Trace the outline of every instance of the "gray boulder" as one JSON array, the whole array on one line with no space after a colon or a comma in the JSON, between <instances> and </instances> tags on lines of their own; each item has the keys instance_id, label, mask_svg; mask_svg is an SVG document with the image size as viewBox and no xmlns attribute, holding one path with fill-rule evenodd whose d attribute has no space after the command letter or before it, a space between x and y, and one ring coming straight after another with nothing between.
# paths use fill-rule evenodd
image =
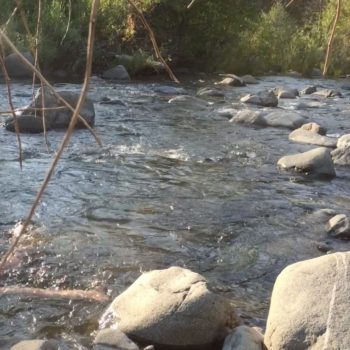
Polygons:
<instances>
[{"instance_id":1,"label":"gray boulder","mask_svg":"<svg viewBox=\"0 0 350 350\"><path fill-rule=\"evenodd\" d=\"M305 123L306 120L296 112L288 111L279 111L267 113L263 111L245 110L241 110L229 121L232 122L255 125L266 127L282 127L290 129L294 129Z\"/></svg>"},{"instance_id":2,"label":"gray boulder","mask_svg":"<svg viewBox=\"0 0 350 350\"><path fill-rule=\"evenodd\" d=\"M350 239L350 221L348 217L344 214L338 214L330 219L327 224L326 227L327 233L331 235L332 236L343 239Z\"/></svg>"},{"instance_id":3,"label":"gray boulder","mask_svg":"<svg viewBox=\"0 0 350 350\"><path fill-rule=\"evenodd\" d=\"M346 311L350 309L350 301L348 287L350 280L348 269L350 262L350 252L325 255L321 257L296 263L285 268L277 278L273 290L264 341L267 350L315 350L330 349L345 350L349 349L350 339L349 325L350 321L350 313Z\"/></svg>"},{"instance_id":4,"label":"gray boulder","mask_svg":"<svg viewBox=\"0 0 350 350\"><path fill-rule=\"evenodd\" d=\"M299 172L321 178L331 178L336 176L332 159L329 150L326 148L320 147L306 152L292 155L285 156L280 159L277 164L283 169L289 170L293 170Z\"/></svg>"},{"instance_id":5,"label":"gray boulder","mask_svg":"<svg viewBox=\"0 0 350 350\"><path fill-rule=\"evenodd\" d=\"M332 152L332 157L335 164L340 165L344 165L346 166L350 165L350 134L348 134L341 136L338 140L337 144L337 148Z\"/></svg>"},{"instance_id":6,"label":"gray boulder","mask_svg":"<svg viewBox=\"0 0 350 350\"><path fill-rule=\"evenodd\" d=\"M226 85L238 87L241 87L246 85L242 78L239 77L233 74L226 74L222 76L224 76L224 79L219 82L218 82L215 84L222 85Z\"/></svg>"},{"instance_id":7,"label":"gray boulder","mask_svg":"<svg viewBox=\"0 0 350 350\"><path fill-rule=\"evenodd\" d=\"M241 78L245 84L257 84L259 83L257 79L251 75L245 75L241 77Z\"/></svg>"},{"instance_id":8,"label":"gray boulder","mask_svg":"<svg viewBox=\"0 0 350 350\"><path fill-rule=\"evenodd\" d=\"M117 66L107 70L102 73L102 77L105 79L122 80L130 80L130 76L128 72L124 66L122 65L117 65Z\"/></svg>"},{"instance_id":9,"label":"gray boulder","mask_svg":"<svg viewBox=\"0 0 350 350\"><path fill-rule=\"evenodd\" d=\"M276 127L282 127L293 130L299 127L305 123L306 119L296 112L283 110L276 110L265 115L264 118L267 126Z\"/></svg>"},{"instance_id":10,"label":"gray boulder","mask_svg":"<svg viewBox=\"0 0 350 350\"><path fill-rule=\"evenodd\" d=\"M221 108L216 111L219 116L225 117L230 119L235 116L238 112L238 110L234 108L230 107L224 107L222 108Z\"/></svg>"},{"instance_id":11,"label":"gray boulder","mask_svg":"<svg viewBox=\"0 0 350 350\"><path fill-rule=\"evenodd\" d=\"M268 107L276 107L278 104L278 100L275 94L271 91L262 91L256 94L250 94L246 95L240 99L242 103L243 102L246 103L251 104Z\"/></svg>"},{"instance_id":12,"label":"gray boulder","mask_svg":"<svg viewBox=\"0 0 350 350\"><path fill-rule=\"evenodd\" d=\"M312 92L312 96L325 97L323 98L336 97L341 97L342 95L341 93L335 90L331 89L321 89L323 90L319 90L313 93Z\"/></svg>"},{"instance_id":13,"label":"gray boulder","mask_svg":"<svg viewBox=\"0 0 350 350\"><path fill-rule=\"evenodd\" d=\"M280 99L282 98L287 99L295 99L298 95L299 97L299 92L297 89L291 88L275 88L273 91L276 96Z\"/></svg>"},{"instance_id":14,"label":"gray boulder","mask_svg":"<svg viewBox=\"0 0 350 350\"><path fill-rule=\"evenodd\" d=\"M312 129L308 130L306 130L301 127L301 128L297 129L293 131L289 134L289 140L299 143L307 144L311 144L323 147L326 147L335 148L337 143L337 139L332 137L328 137L323 135L321 135L316 132L312 131ZM314 123L310 123L308 124L312 124Z\"/></svg>"},{"instance_id":15,"label":"gray boulder","mask_svg":"<svg viewBox=\"0 0 350 350\"><path fill-rule=\"evenodd\" d=\"M265 114L261 111L252 110L246 109L248 110L241 110L229 121L232 122L243 124L248 124L262 126L266 126L266 122L263 116Z\"/></svg>"},{"instance_id":16,"label":"gray boulder","mask_svg":"<svg viewBox=\"0 0 350 350\"><path fill-rule=\"evenodd\" d=\"M4 61L7 72L11 79L12 78L28 78L32 77L33 74L31 69L25 64L21 61L20 56L15 53L13 53L7 56L6 56ZM22 53L22 54L30 63L34 64L34 59L31 53L27 52Z\"/></svg>"},{"instance_id":17,"label":"gray boulder","mask_svg":"<svg viewBox=\"0 0 350 350\"><path fill-rule=\"evenodd\" d=\"M226 338L223 346L223 350L263 350L263 335L253 328L246 326L240 326L235 328L232 333L228 336Z\"/></svg>"},{"instance_id":18,"label":"gray boulder","mask_svg":"<svg viewBox=\"0 0 350 350\"><path fill-rule=\"evenodd\" d=\"M350 148L350 134L348 134L341 136L338 140L337 144L337 148L342 148L342 149L346 148Z\"/></svg>"},{"instance_id":19,"label":"gray boulder","mask_svg":"<svg viewBox=\"0 0 350 350\"><path fill-rule=\"evenodd\" d=\"M113 329L107 328L108 329L99 330L94 340L94 350L98 350L103 348L103 346L107 346L121 350L139 350L139 347L132 341L123 333L117 329Z\"/></svg>"},{"instance_id":20,"label":"gray boulder","mask_svg":"<svg viewBox=\"0 0 350 350\"><path fill-rule=\"evenodd\" d=\"M315 86L308 86L299 92L301 93L299 94L304 95L309 95L317 91L317 87Z\"/></svg>"},{"instance_id":21,"label":"gray boulder","mask_svg":"<svg viewBox=\"0 0 350 350\"><path fill-rule=\"evenodd\" d=\"M73 113L45 86L44 91L40 88L37 93L34 100L30 105L19 112L17 116L17 119L20 132L29 133L39 133L43 131L43 120L42 111L37 110L36 116L33 108L40 108L44 107L50 109L45 111L45 124L47 130L54 129L63 129L68 127ZM87 98L85 100L80 112L81 117L91 126L93 126L95 114L93 102ZM62 91L58 94L64 99L74 108L75 108L79 98L79 94L71 91ZM6 121L5 126L7 130L14 132L15 130L13 116ZM78 120L76 127L81 128L85 127L82 121ZM44 106L42 103L44 98ZM42 97L42 90L44 95Z\"/></svg>"},{"instance_id":22,"label":"gray boulder","mask_svg":"<svg viewBox=\"0 0 350 350\"><path fill-rule=\"evenodd\" d=\"M337 148L333 151L332 152L332 157L335 164L345 166L349 166L350 164L350 149L349 147L347 148Z\"/></svg>"},{"instance_id":23,"label":"gray boulder","mask_svg":"<svg viewBox=\"0 0 350 350\"><path fill-rule=\"evenodd\" d=\"M172 267L167 269L151 271L142 275L124 292L115 299L102 317L101 323L112 328L118 327L118 329L132 339L150 344L168 346L208 346L218 341L223 340L231 329L238 325L239 319L235 314L233 308L228 300L209 291L204 277L198 274L179 267Z\"/></svg>"}]
</instances>

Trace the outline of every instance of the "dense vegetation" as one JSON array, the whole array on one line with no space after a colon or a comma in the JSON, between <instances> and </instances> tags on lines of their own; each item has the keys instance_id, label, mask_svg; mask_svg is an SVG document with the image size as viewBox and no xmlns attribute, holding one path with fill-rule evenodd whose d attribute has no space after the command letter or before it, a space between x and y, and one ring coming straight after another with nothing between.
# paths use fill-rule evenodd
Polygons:
<instances>
[{"instance_id":1,"label":"dense vegetation","mask_svg":"<svg viewBox=\"0 0 350 350\"><path fill-rule=\"evenodd\" d=\"M194 70L216 71L221 70L239 73L262 73L270 70L279 71L294 70L307 73L313 68L322 68L330 29L334 19L336 0L322 0L296 1L288 8L284 7L288 1L249 0L196 0L192 7L188 9L189 0L134 0L143 11L154 31L164 56L173 66L187 67ZM50 70L63 68L78 72L82 71L84 64L87 27L91 0L43 0L40 36L40 52L41 66ZM115 54L134 54L131 70L135 73L152 55L152 47L146 33L137 17L126 0L101 0L95 56L95 70L100 70L116 63ZM350 0L343 0L342 11L336 34L330 69L330 73L335 75L350 73L350 17ZM7 31L20 49L27 50L33 40L25 31L18 13L11 21ZM35 33L38 7L37 0L22 0L22 7L28 20L31 32ZM0 0L0 22L4 24L14 9L14 1Z\"/></svg>"}]
</instances>

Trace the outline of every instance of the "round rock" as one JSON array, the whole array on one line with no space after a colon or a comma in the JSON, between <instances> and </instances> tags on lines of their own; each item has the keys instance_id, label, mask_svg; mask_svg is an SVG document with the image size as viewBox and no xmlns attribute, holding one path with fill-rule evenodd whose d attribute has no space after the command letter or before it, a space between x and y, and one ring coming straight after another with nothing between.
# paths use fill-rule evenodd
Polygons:
<instances>
[{"instance_id":1,"label":"round rock","mask_svg":"<svg viewBox=\"0 0 350 350\"><path fill-rule=\"evenodd\" d=\"M235 328L231 334L227 336L224 343L223 350L263 350L263 335L256 330L250 327L246 326L240 326Z\"/></svg>"},{"instance_id":2,"label":"round rock","mask_svg":"<svg viewBox=\"0 0 350 350\"><path fill-rule=\"evenodd\" d=\"M326 148L321 147L309 151L297 154L285 156L281 158L278 162L278 166L282 168L313 175L313 176L321 178L331 178L336 176L332 159L329 150Z\"/></svg>"},{"instance_id":3,"label":"round rock","mask_svg":"<svg viewBox=\"0 0 350 350\"><path fill-rule=\"evenodd\" d=\"M283 349L287 350L334 349L349 350L350 338L349 326L350 322L350 313L346 311L350 309L350 301L348 287L350 280L349 270L350 258L350 252L325 255L318 258L304 261L288 266L277 278L273 290L264 341L266 348L270 350Z\"/></svg>"},{"instance_id":4,"label":"round rock","mask_svg":"<svg viewBox=\"0 0 350 350\"><path fill-rule=\"evenodd\" d=\"M344 214L338 214L330 219L327 224L326 227L327 233L331 235L332 236L343 239L350 239L350 222L348 217Z\"/></svg>"},{"instance_id":5,"label":"round rock","mask_svg":"<svg viewBox=\"0 0 350 350\"><path fill-rule=\"evenodd\" d=\"M243 102L246 103L251 104L268 107L276 107L278 104L278 100L275 94L271 91L262 91L256 94L250 94L246 95L240 99L242 103Z\"/></svg>"},{"instance_id":6,"label":"round rock","mask_svg":"<svg viewBox=\"0 0 350 350\"><path fill-rule=\"evenodd\" d=\"M204 346L212 344L223 339L231 329L238 325L239 319L235 314L233 308L228 300L209 291L204 277L189 270L178 267L172 267L167 269L151 271L142 275L124 292L115 299L102 317L101 323L110 327L117 326L119 330L132 339L148 344L179 347L188 346Z\"/></svg>"}]
</instances>

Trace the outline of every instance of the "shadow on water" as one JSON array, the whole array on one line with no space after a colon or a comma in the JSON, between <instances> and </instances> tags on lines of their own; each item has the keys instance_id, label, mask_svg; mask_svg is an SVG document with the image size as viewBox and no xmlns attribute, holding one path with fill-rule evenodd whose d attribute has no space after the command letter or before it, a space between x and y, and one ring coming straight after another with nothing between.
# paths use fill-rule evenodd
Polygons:
<instances>
[{"instance_id":1,"label":"shadow on water","mask_svg":"<svg viewBox=\"0 0 350 350\"><path fill-rule=\"evenodd\" d=\"M311 82L299 79L267 77L258 86L226 89L224 98L206 98L201 104L168 104L169 97L153 92L159 84L143 83L121 85L101 83L91 86L90 95L96 102L97 119L96 130L103 140L103 147L99 149L87 131L79 130L75 132L72 144L64 155L35 215L32 242L25 246L19 265L4 276L2 284L18 284L31 286L88 289L102 287L114 297L134 281L142 271L176 265L187 267L205 275L215 290L231 297L247 322L264 326L270 295L276 275L289 263L321 255L316 243L326 239L323 223L316 220L312 213L321 208L329 208L339 212L349 212L349 174L347 169L337 169L338 177L331 181L316 181L278 170L275 163L282 155L308 150L310 146L293 144L288 141L288 129L261 129L239 126L218 115L217 110L234 102L237 108L238 97L248 91L281 85L302 88ZM89 347L90 333L95 330L104 305L2 296L0 305L0 347L4 348L21 339L37 337L61 337ZM2 190L1 203L1 245L4 252L9 240L8 230L26 214L42 181L53 154L46 152L42 135L23 135L24 169L19 171L17 148L14 135L1 129L0 182ZM343 99L329 99L317 108L302 110L304 116L328 128L329 134L343 134L350 126L348 96ZM14 83L16 106L28 103L29 85ZM62 132L50 131L48 135L51 149L56 148L63 136ZM194 95L200 83L188 80L184 85L190 95ZM332 241L333 250L349 250L349 243ZM105 96L123 102L112 105L97 103ZM79 90L79 85L61 84L60 89ZM282 108L293 109L297 101L282 102ZM338 81L321 81L327 87L338 88ZM6 100L2 94L0 108L6 110Z\"/></svg>"}]
</instances>

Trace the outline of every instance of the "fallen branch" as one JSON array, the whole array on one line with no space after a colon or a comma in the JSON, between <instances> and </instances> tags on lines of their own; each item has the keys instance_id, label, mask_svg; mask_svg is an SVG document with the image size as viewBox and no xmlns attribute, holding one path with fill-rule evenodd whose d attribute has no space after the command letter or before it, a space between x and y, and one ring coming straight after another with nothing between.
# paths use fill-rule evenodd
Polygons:
<instances>
[{"instance_id":1,"label":"fallen branch","mask_svg":"<svg viewBox=\"0 0 350 350\"><path fill-rule=\"evenodd\" d=\"M192 7L196 0L192 0L187 7L187 9L190 9Z\"/></svg>"},{"instance_id":2,"label":"fallen branch","mask_svg":"<svg viewBox=\"0 0 350 350\"><path fill-rule=\"evenodd\" d=\"M335 33L336 27L340 16L341 8L341 0L338 0L337 4L337 8L335 17L331 33L329 39L327 47L327 49L323 73L324 78L327 74L330 62L331 55L333 44Z\"/></svg>"},{"instance_id":3,"label":"fallen branch","mask_svg":"<svg viewBox=\"0 0 350 350\"><path fill-rule=\"evenodd\" d=\"M45 298L51 299L54 298L74 300L84 300L102 302L107 302L110 298L104 293L100 291L94 290L84 291L86 290L69 290L47 289L29 287L9 286L7 287L0 287L0 295L19 295L28 297Z\"/></svg>"},{"instance_id":4,"label":"fallen branch","mask_svg":"<svg viewBox=\"0 0 350 350\"><path fill-rule=\"evenodd\" d=\"M81 108L86 97L90 79L92 66L95 31L97 13L99 5L99 0L93 0L89 28L89 32L87 48L87 55L85 75L82 91L70 122L69 126L60 146L45 177L44 181L37 195L28 215L23 224L23 226L8 250L2 258L0 262L0 271L2 270L8 259L13 253L21 237L25 232L32 218L46 188L53 174L59 160L64 150L69 143L80 113Z\"/></svg>"},{"instance_id":5,"label":"fallen branch","mask_svg":"<svg viewBox=\"0 0 350 350\"><path fill-rule=\"evenodd\" d=\"M287 8L292 5L295 1L296 0L290 0L285 7Z\"/></svg>"},{"instance_id":6,"label":"fallen branch","mask_svg":"<svg viewBox=\"0 0 350 350\"><path fill-rule=\"evenodd\" d=\"M141 20L142 23L148 33L154 49L157 59L161 61L161 62L164 66L170 77L174 82L179 83L179 81L166 62L162 56L158 45L153 32L145 17L143 13L136 5L132 0L128 0L129 4L133 7L136 12Z\"/></svg>"}]
</instances>

